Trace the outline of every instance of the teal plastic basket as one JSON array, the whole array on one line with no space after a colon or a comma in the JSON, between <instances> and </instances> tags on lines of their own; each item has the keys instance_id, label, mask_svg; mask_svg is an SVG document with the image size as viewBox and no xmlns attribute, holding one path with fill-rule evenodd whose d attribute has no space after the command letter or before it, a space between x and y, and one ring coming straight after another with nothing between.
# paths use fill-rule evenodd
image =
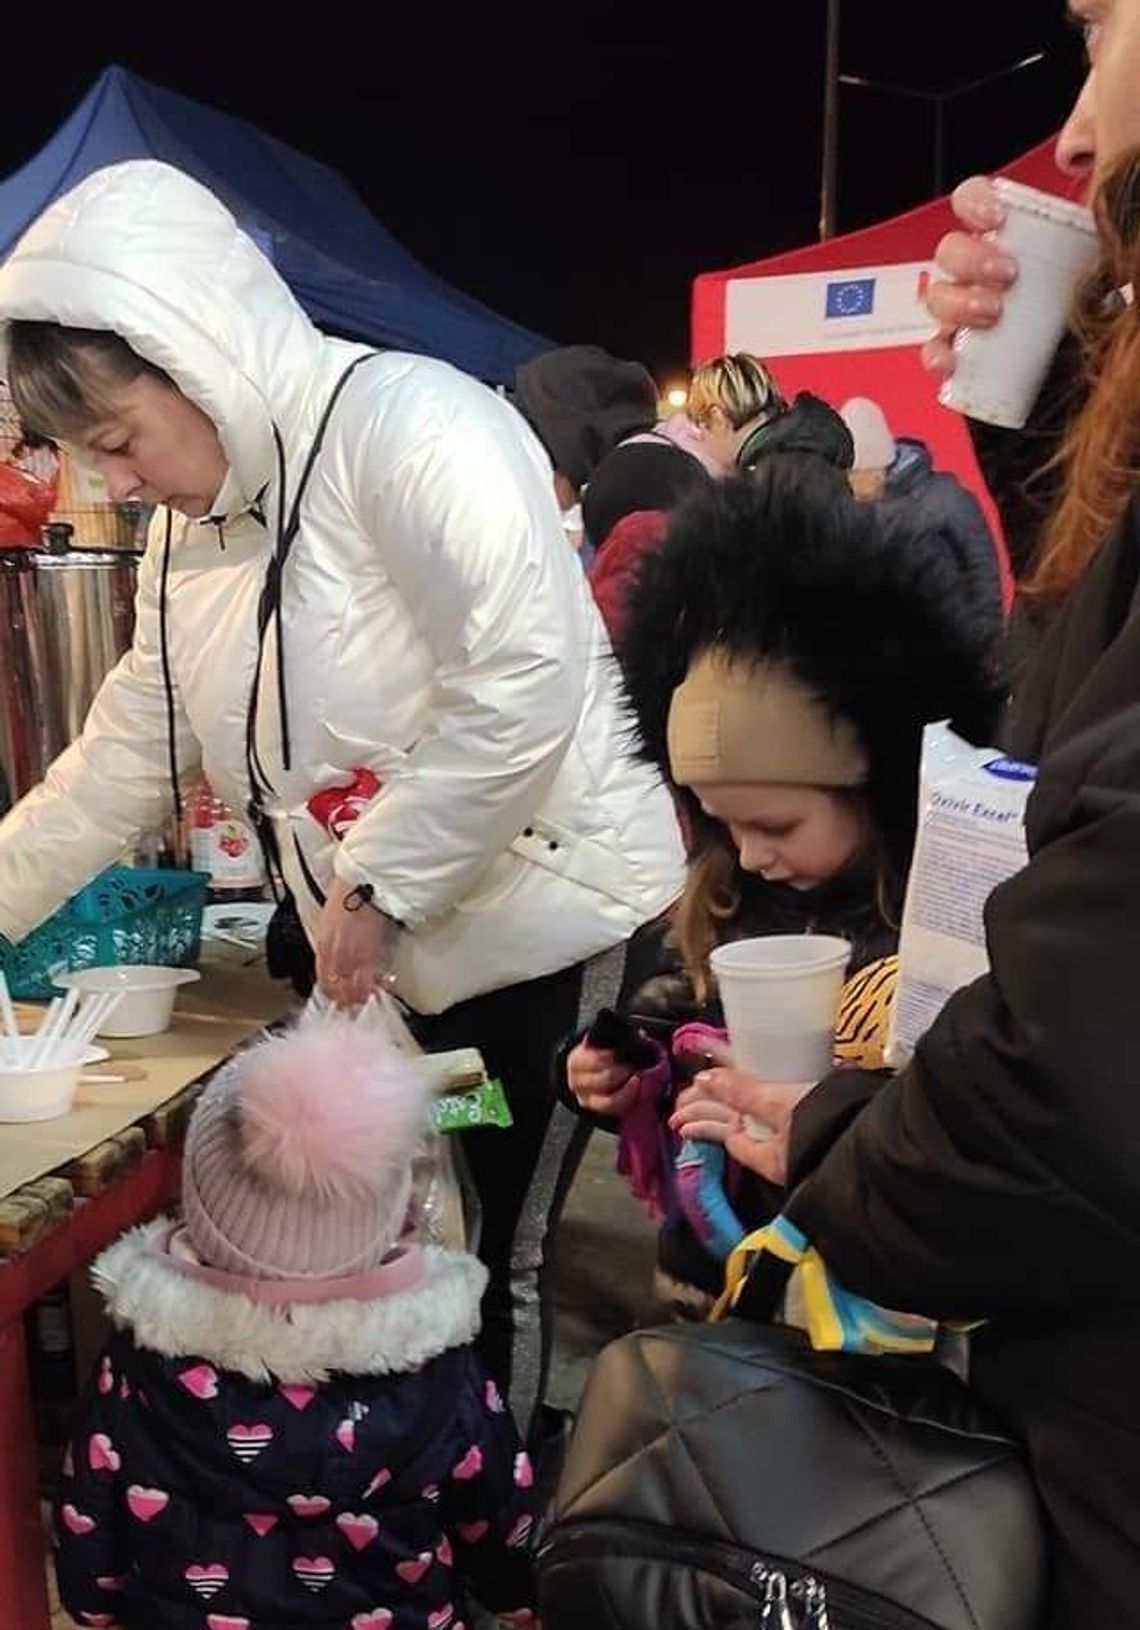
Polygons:
<instances>
[{"instance_id":1,"label":"teal plastic basket","mask_svg":"<svg viewBox=\"0 0 1140 1630\"><path fill-rule=\"evenodd\" d=\"M146 869L115 866L102 873L14 948L0 948L0 964L14 997L33 1000L59 995L52 976L60 972L114 964L196 965L200 952L202 920L209 880L208 874L172 869Z\"/></svg>"}]
</instances>

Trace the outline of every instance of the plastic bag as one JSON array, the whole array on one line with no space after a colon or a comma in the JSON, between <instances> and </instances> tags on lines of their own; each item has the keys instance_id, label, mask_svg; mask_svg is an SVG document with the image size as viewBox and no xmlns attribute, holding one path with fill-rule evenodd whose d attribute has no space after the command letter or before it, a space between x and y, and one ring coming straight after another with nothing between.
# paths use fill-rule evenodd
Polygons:
<instances>
[{"instance_id":1,"label":"plastic bag","mask_svg":"<svg viewBox=\"0 0 1140 1630\"><path fill-rule=\"evenodd\" d=\"M433 1128L426 1132L413 1165L411 1220L414 1231L421 1244L437 1245L476 1253L481 1229L481 1210L458 1140ZM412 1035L394 998L379 992L354 1014L357 1023L376 1030L398 1051L419 1058L423 1051ZM306 1010L327 1013L332 1006L317 987L310 997Z\"/></svg>"},{"instance_id":2,"label":"plastic bag","mask_svg":"<svg viewBox=\"0 0 1140 1630\"><path fill-rule=\"evenodd\" d=\"M988 971L983 912L991 891L1023 867L1027 858L1024 831L1025 807L1035 779L1035 768L1004 757L995 749L976 749L957 738L944 723L928 727L924 735L916 839L901 928L899 981L886 1050L887 1063L897 1069L907 1064L918 1042L953 993Z\"/></svg>"},{"instance_id":3,"label":"plastic bag","mask_svg":"<svg viewBox=\"0 0 1140 1630\"><path fill-rule=\"evenodd\" d=\"M0 548L34 548L39 546L42 525L49 519L56 501L56 482L42 480L10 463L0 463Z\"/></svg>"}]
</instances>

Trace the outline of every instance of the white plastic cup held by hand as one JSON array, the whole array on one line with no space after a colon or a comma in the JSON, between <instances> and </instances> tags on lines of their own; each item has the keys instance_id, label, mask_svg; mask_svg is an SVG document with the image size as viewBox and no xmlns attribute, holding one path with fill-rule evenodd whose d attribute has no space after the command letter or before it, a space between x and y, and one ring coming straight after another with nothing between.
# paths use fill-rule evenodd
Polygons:
<instances>
[{"instance_id":1,"label":"white plastic cup held by hand","mask_svg":"<svg viewBox=\"0 0 1140 1630\"><path fill-rule=\"evenodd\" d=\"M837 1013L852 949L846 940L824 935L787 935L737 941L714 949L709 962L719 987L734 1066L771 1082L792 1085L813 1085L831 1070Z\"/></svg>"},{"instance_id":2,"label":"white plastic cup held by hand","mask_svg":"<svg viewBox=\"0 0 1140 1630\"><path fill-rule=\"evenodd\" d=\"M1003 225L988 235L996 247L1017 259L1017 280L1005 295L1003 316L993 329L960 329L955 341L956 369L941 387L939 399L946 406L975 419L1004 428L1023 428L1039 395L1063 335L1077 287L1098 256L1098 241L1093 214L1078 204L999 177L992 185L1007 215Z\"/></svg>"}]
</instances>

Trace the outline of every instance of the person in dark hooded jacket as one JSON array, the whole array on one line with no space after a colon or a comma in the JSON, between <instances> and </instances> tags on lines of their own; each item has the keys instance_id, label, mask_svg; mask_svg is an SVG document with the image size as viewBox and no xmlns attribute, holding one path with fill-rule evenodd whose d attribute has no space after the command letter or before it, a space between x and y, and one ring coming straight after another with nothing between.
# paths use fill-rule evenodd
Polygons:
<instances>
[{"instance_id":1,"label":"person in dark hooded jacket","mask_svg":"<svg viewBox=\"0 0 1140 1630\"><path fill-rule=\"evenodd\" d=\"M1003 622L1002 593L997 544L979 502L952 473L935 470L930 450L919 438L893 436L880 405L866 398L851 398L839 411L852 436L855 451L850 480L857 496L903 511L921 529L937 529L943 534L962 575L963 591L974 594L977 616L986 618L996 631Z\"/></svg>"},{"instance_id":2,"label":"person in dark hooded jacket","mask_svg":"<svg viewBox=\"0 0 1140 1630\"><path fill-rule=\"evenodd\" d=\"M785 411L754 429L740 447L736 461L739 470L753 470L763 458L781 453L814 455L839 471L851 471L855 453L854 442L850 431L840 415L821 398L807 391L799 393Z\"/></svg>"},{"instance_id":3,"label":"person in dark hooded jacket","mask_svg":"<svg viewBox=\"0 0 1140 1630\"><path fill-rule=\"evenodd\" d=\"M555 492L568 534L582 536L581 494L596 469L625 438L652 429L657 419L657 390L650 372L640 363L615 357L597 345L572 345L544 352L517 368L512 399L544 445L553 464Z\"/></svg>"}]
</instances>

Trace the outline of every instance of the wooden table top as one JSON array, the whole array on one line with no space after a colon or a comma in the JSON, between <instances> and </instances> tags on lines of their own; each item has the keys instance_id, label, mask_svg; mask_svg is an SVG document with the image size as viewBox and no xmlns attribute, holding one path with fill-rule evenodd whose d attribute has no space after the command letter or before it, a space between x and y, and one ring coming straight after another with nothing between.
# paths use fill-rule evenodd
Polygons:
<instances>
[{"instance_id":1,"label":"wooden table top","mask_svg":"<svg viewBox=\"0 0 1140 1630\"><path fill-rule=\"evenodd\" d=\"M171 1030L154 1037L103 1041L111 1050L111 1060L90 1067L91 1073L125 1074L130 1078L118 1084L81 1084L73 1110L67 1115L50 1121L0 1124L0 1198L66 1165L153 1114L268 1023L284 1015L296 1004L288 985L269 980L262 964L252 968L204 967L202 982L179 989ZM25 1028L37 1022L36 1010L29 1005L16 1008Z\"/></svg>"}]
</instances>

